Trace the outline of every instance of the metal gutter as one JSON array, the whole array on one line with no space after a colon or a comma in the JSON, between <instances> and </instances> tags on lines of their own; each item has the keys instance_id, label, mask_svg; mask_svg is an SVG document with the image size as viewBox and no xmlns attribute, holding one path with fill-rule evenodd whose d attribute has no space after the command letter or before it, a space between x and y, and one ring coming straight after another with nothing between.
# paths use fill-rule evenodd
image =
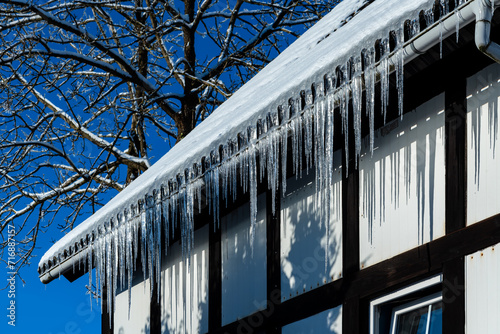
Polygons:
<instances>
[{"instance_id":1,"label":"metal gutter","mask_svg":"<svg viewBox=\"0 0 500 334\"><path fill-rule=\"evenodd\" d=\"M421 32L405 44L404 51L405 63L409 62L427 51L441 40L443 40L456 32L457 28L457 19L459 21L458 26L461 28L469 24L474 21L476 17L474 7L476 1L469 1L463 4L457 9L447 14L441 19Z\"/></svg>"},{"instance_id":2,"label":"metal gutter","mask_svg":"<svg viewBox=\"0 0 500 334\"><path fill-rule=\"evenodd\" d=\"M475 42L479 50L500 64L500 45L490 40L491 23L494 11L494 9L500 5L500 0L491 0L493 3L488 0L476 0L474 1L469 1L463 4L457 9L449 13L443 18L423 31L406 43L404 50L405 63L409 62L427 51L439 41L444 39L456 32L457 23L460 28L476 20L475 35Z\"/></svg>"},{"instance_id":3,"label":"metal gutter","mask_svg":"<svg viewBox=\"0 0 500 334\"><path fill-rule=\"evenodd\" d=\"M87 249L86 247L73 255L68 257L57 264L43 273L39 275L39 278L42 283L47 284L53 280L58 278L66 273L75 271L81 263L84 263L87 259Z\"/></svg>"},{"instance_id":4,"label":"metal gutter","mask_svg":"<svg viewBox=\"0 0 500 334\"><path fill-rule=\"evenodd\" d=\"M476 0L477 4L475 39L476 45L480 51L494 60L495 62L500 63L500 45L490 40L491 24L494 11L500 1L498 0Z\"/></svg>"}]
</instances>

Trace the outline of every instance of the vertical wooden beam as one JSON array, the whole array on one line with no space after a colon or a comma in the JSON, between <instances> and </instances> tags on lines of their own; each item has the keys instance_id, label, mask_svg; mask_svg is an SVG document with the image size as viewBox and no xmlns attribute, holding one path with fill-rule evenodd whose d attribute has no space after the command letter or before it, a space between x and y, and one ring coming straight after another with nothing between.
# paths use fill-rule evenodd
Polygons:
<instances>
[{"instance_id":1,"label":"vertical wooden beam","mask_svg":"<svg viewBox=\"0 0 500 334\"><path fill-rule=\"evenodd\" d=\"M448 234L466 227L466 109L466 77L455 77L450 75L449 85L445 92L445 108L446 182L446 233ZM464 257L443 263L443 334L465 334L465 295L464 284L465 278Z\"/></svg>"},{"instance_id":2,"label":"vertical wooden beam","mask_svg":"<svg viewBox=\"0 0 500 334\"><path fill-rule=\"evenodd\" d=\"M271 319L281 304L281 285L280 232L281 218L280 214L281 194L281 189L278 189L275 201L275 213L272 212L272 196L271 191L268 190L266 195L267 235L267 309L265 313ZM273 321L270 321L265 333L272 334L281 334L281 327L275 325Z\"/></svg>"},{"instance_id":3,"label":"vertical wooden beam","mask_svg":"<svg viewBox=\"0 0 500 334\"><path fill-rule=\"evenodd\" d=\"M360 267L359 238L359 171L355 168L354 141L354 134L350 128L348 141L349 145L349 161L346 162L345 145L343 149L343 164L344 174L342 182L342 211L343 215L342 220L343 270L343 278L347 288ZM342 328L343 333L355 334L360 333L359 323L360 319L359 297L356 296L344 301L342 313ZM352 108L349 108L349 116L351 125L353 119ZM348 168L346 174L346 165ZM343 138L345 141L345 133Z\"/></svg>"},{"instance_id":4,"label":"vertical wooden beam","mask_svg":"<svg viewBox=\"0 0 500 334\"><path fill-rule=\"evenodd\" d=\"M446 158L446 234L450 233L460 229L466 226L466 122L466 78L451 78L450 85L445 92L445 108Z\"/></svg>"},{"instance_id":5,"label":"vertical wooden beam","mask_svg":"<svg viewBox=\"0 0 500 334\"><path fill-rule=\"evenodd\" d=\"M443 297L443 334L465 334L465 279L464 258L461 257L443 264L443 285L442 289Z\"/></svg>"},{"instance_id":6,"label":"vertical wooden beam","mask_svg":"<svg viewBox=\"0 0 500 334\"><path fill-rule=\"evenodd\" d=\"M221 327L222 319L222 291L221 287L222 279L222 268L221 245L221 231L218 227L214 229L213 224L209 224L209 250L209 305L208 317L209 325L209 331L211 332Z\"/></svg>"},{"instance_id":7,"label":"vertical wooden beam","mask_svg":"<svg viewBox=\"0 0 500 334\"><path fill-rule=\"evenodd\" d=\"M112 312L114 311L109 309L109 306L107 300L108 295L108 291L107 284L103 284L103 289L101 293L101 297L102 309L103 311L101 317L101 333L104 334L113 334L114 330L113 317L114 319ZM110 316L110 312L111 314L111 319Z\"/></svg>"},{"instance_id":8,"label":"vertical wooden beam","mask_svg":"<svg viewBox=\"0 0 500 334\"><path fill-rule=\"evenodd\" d=\"M158 286L157 282L152 279L150 281L153 286L152 294L150 304L150 334L161 334L161 292Z\"/></svg>"}]
</instances>

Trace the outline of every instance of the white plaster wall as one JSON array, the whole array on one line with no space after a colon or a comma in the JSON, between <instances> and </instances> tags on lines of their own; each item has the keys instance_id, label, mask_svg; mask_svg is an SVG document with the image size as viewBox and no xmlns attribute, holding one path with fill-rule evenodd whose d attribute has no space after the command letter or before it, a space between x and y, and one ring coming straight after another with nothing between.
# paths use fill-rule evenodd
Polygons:
<instances>
[{"instance_id":1,"label":"white plaster wall","mask_svg":"<svg viewBox=\"0 0 500 334\"><path fill-rule=\"evenodd\" d=\"M466 298L466 333L473 334L479 333L484 334L498 334L500 327L500 254L500 244L485 249L472 254L466 257L466 284L465 288Z\"/></svg>"},{"instance_id":2,"label":"white plaster wall","mask_svg":"<svg viewBox=\"0 0 500 334\"><path fill-rule=\"evenodd\" d=\"M250 241L250 206L248 202L221 218L222 270L222 325L228 324L253 313L266 307L266 282L267 278L266 243L266 196L263 194L257 197L257 221L253 248Z\"/></svg>"},{"instance_id":3,"label":"white plaster wall","mask_svg":"<svg viewBox=\"0 0 500 334\"><path fill-rule=\"evenodd\" d=\"M150 333L150 280L148 279L132 286L131 291L131 295L130 318L129 315L129 302L128 289L118 294L115 299L114 324L114 334L137 334L142 333L146 334ZM136 280L142 280L142 273L141 277Z\"/></svg>"},{"instance_id":4,"label":"white plaster wall","mask_svg":"<svg viewBox=\"0 0 500 334\"><path fill-rule=\"evenodd\" d=\"M294 176L287 180L287 193L281 200L281 282L282 300L287 300L303 293L311 290L342 277L342 172L340 167L334 170L334 180L329 189L323 191L323 195L330 194L330 215L321 217L320 211L321 203L317 201L314 170L309 171L309 174L303 173L303 177L298 179ZM334 161L342 161L341 150L334 153Z\"/></svg>"},{"instance_id":5,"label":"white plaster wall","mask_svg":"<svg viewBox=\"0 0 500 334\"><path fill-rule=\"evenodd\" d=\"M187 259L183 259L182 249L179 241L169 247L165 262L162 266L161 302L162 324L162 334L195 334L208 332L208 253L209 249L208 236L208 231L209 225L205 226L195 231L194 236L194 249L191 250L190 265Z\"/></svg>"},{"instance_id":6,"label":"white plaster wall","mask_svg":"<svg viewBox=\"0 0 500 334\"><path fill-rule=\"evenodd\" d=\"M405 114L403 119L397 119L376 132L373 156L370 155L369 139L365 137L359 165L360 181L360 256L361 268L372 265L444 235L445 231L445 142L444 93L419 106L415 111Z\"/></svg>"},{"instance_id":7,"label":"white plaster wall","mask_svg":"<svg viewBox=\"0 0 500 334\"><path fill-rule=\"evenodd\" d=\"M283 327L282 330L282 334L342 334L342 306L338 306L338 307L322 312L310 317L293 323Z\"/></svg>"},{"instance_id":8,"label":"white plaster wall","mask_svg":"<svg viewBox=\"0 0 500 334\"><path fill-rule=\"evenodd\" d=\"M467 80L467 224L471 225L484 219L500 213L500 144L498 136L500 121L498 114L498 104L500 93L500 64L494 64L479 72Z\"/></svg>"}]
</instances>

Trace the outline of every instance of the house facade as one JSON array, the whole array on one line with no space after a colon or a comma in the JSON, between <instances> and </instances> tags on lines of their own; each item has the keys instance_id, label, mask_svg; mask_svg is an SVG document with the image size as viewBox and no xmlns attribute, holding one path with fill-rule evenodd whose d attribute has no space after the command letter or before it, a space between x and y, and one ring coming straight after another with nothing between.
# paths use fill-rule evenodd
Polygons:
<instances>
[{"instance_id":1,"label":"house facade","mask_svg":"<svg viewBox=\"0 0 500 334\"><path fill-rule=\"evenodd\" d=\"M72 280L85 274L97 281L103 304L102 333L132 333L497 333L500 329L500 245L500 150L498 106L500 94L500 51L500 16L494 12L500 1L465 0L345 0L232 97L150 169L106 205L53 246L39 262L40 279L46 283L62 275Z\"/></svg>"}]
</instances>

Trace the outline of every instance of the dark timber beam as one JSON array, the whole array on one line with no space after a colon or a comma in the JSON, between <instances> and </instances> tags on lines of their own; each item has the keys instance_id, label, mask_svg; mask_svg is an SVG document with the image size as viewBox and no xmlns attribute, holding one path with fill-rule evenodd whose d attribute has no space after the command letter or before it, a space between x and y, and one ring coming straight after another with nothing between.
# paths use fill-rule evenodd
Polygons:
<instances>
[{"instance_id":1,"label":"dark timber beam","mask_svg":"<svg viewBox=\"0 0 500 334\"><path fill-rule=\"evenodd\" d=\"M354 131L349 131L348 141L349 155L349 160L346 159L345 145L343 149L343 162L342 199L342 229L343 267L342 274L345 282L350 282L352 276L360 270L359 235L359 170L357 169L354 142ZM343 303L342 318L342 322L343 332L354 334L360 333L359 320L360 319L359 298L358 294L354 294L349 298L345 299ZM348 123L353 124L353 114L352 105L350 105L348 114L350 119ZM344 133L344 142L346 139L346 134ZM362 114L365 114L363 110Z\"/></svg>"},{"instance_id":2,"label":"dark timber beam","mask_svg":"<svg viewBox=\"0 0 500 334\"><path fill-rule=\"evenodd\" d=\"M209 323L209 333L221 327L222 313L222 300L221 302L222 292L221 288L222 282L222 269L221 246L221 232L220 228L214 229L214 226L210 222L209 231L209 285L208 289L209 295L208 301L209 305L208 319Z\"/></svg>"},{"instance_id":3,"label":"dark timber beam","mask_svg":"<svg viewBox=\"0 0 500 334\"><path fill-rule=\"evenodd\" d=\"M281 254L280 231L280 216L282 191L280 187L277 192L277 195L275 201L275 213L272 212L272 193L268 190L266 195L267 227L266 235L267 239L267 313L271 317L280 306L281 302ZM266 334L281 334L281 327L276 326L271 322L266 329Z\"/></svg>"},{"instance_id":4,"label":"dark timber beam","mask_svg":"<svg viewBox=\"0 0 500 334\"><path fill-rule=\"evenodd\" d=\"M460 77L457 71L451 71L445 75L448 77L445 93L445 138L446 188L445 197L446 209L446 234L460 230L466 226L466 195L467 191L466 180L466 121L467 103L466 94L467 84L465 76ZM443 263L443 334L465 334L465 268L464 257L459 257Z\"/></svg>"}]
</instances>

